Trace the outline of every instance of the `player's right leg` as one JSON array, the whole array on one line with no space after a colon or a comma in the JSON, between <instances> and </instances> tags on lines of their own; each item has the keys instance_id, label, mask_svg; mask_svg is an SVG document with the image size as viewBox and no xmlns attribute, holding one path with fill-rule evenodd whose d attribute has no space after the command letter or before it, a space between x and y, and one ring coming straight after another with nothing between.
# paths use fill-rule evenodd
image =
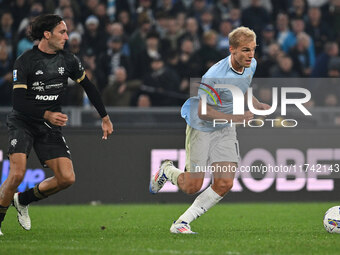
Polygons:
<instances>
[{"instance_id":1,"label":"player's right leg","mask_svg":"<svg viewBox=\"0 0 340 255\"><path fill-rule=\"evenodd\" d=\"M5 181L0 188L0 226L1 228L1 223L4 219L7 209L12 202L15 193L18 187L22 181L24 177L26 169L26 162L27 158L26 154L22 153L14 153L9 156L10 160L10 171L8 177ZM21 226L22 225L24 229L29 230L31 227L31 222L28 213L27 207L23 208L20 208L20 211L18 211L18 220Z\"/></svg>"},{"instance_id":2,"label":"player's right leg","mask_svg":"<svg viewBox=\"0 0 340 255\"><path fill-rule=\"evenodd\" d=\"M214 180L213 184L201 193L197 197L193 203L172 225L170 229L170 233L193 234L196 233L192 231L189 224L196 219L207 212L210 208L216 205L231 189L233 185L233 180L236 173L232 170L224 172L214 172ZM218 162L212 164L213 169L237 169L237 164L233 162Z\"/></svg>"},{"instance_id":3,"label":"player's right leg","mask_svg":"<svg viewBox=\"0 0 340 255\"><path fill-rule=\"evenodd\" d=\"M225 158L229 158L233 161L238 162L237 147L234 143L234 140L229 139L229 133L234 134L231 130L227 129L216 132L202 132L192 129L191 129L187 137L191 138L186 144L187 159L186 166L189 176L184 175L179 176L178 181L178 186L185 192L191 194L199 191L201 187L199 180L203 182L204 178L204 173L208 168L203 166L209 166L208 162L213 159L212 169L220 169L216 166L221 165L223 170L223 166L236 166L235 163L224 161ZM170 229L170 233L186 233L190 234L194 233L191 229L189 224L196 219L207 212L212 207L217 204L230 189L231 189L233 180L233 172L231 173L221 173L221 175L214 175L214 184L206 189L201 193L197 197L190 207L173 223ZM201 173L201 179L199 178Z\"/></svg>"},{"instance_id":4,"label":"player's right leg","mask_svg":"<svg viewBox=\"0 0 340 255\"><path fill-rule=\"evenodd\" d=\"M21 155L16 155L19 153L16 153L9 156L11 169L13 168L14 169L19 168L22 173L23 171L22 179L13 191L13 195L11 196L13 199L13 205L16 209L18 213L17 214L17 218L19 223L22 227L22 228L26 230L30 230L31 228L31 220L28 211L28 206L26 205L21 205L19 201L18 196L19 193L15 193L18 186L21 182L24 177L24 176L26 165L27 156L25 154ZM20 156L20 162L24 162L25 163L19 166L18 167L16 161L18 160L18 156Z\"/></svg>"},{"instance_id":5,"label":"player's right leg","mask_svg":"<svg viewBox=\"0 0 340 255\"><path fill-rule=\"evenodd\" d=\"M193 194L197 193L201 189L204 179L204 173L197 173L185 172L178 177L177 182L179 188L184 192L188 194ZM197 234L191 230L190 223L189 221L186 221L186 218L183 220L179 218L178 220L174 221L170 228L170 232L176 234ZM187 210L189 210L189 214L194 214L196 213L191 211L193 211L193 206L192 206Z\"/></svg>"},{"instance_id":6,"label":"player's right leg","mask_svg":"<svg viewBox=\"0 0 340 255\"><path fill-rule=\"evenodd\" d=\"M32 126L31 121L27 120L27 117L13 110L8 116L7 120L8 134L8 152L10 163L10 170L9 175L5 182L2 185L0 189L0 225L4 218L8 207L11 203L18 186L19 186L23 179L25 174L26 168L27 157L30 153L33 144L34 136L33 134L35 130ZM25 230L29 230L31 227L31 222L28 213L27 206L18 212L18 220Z\"/></svg>"}]
</instances>

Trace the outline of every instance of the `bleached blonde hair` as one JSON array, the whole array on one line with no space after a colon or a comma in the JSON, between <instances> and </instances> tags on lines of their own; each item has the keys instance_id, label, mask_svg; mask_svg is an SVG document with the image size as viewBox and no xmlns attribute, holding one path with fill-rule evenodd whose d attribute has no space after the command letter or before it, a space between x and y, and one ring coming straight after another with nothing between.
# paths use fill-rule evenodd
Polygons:
<instances>
[{"instance_id":1,"label":"bleached blonde hair","mask_svg":"<svg viewBox=\"0 0 340 255\"><path fill-rule=\"evenodd\" d=\"M231 32L230 32L228 36L229 40L229 45L236 48L239 46L242 41L248 41L255 40L256 42L256 36L255 32L247 27L242 26L235 29Z\"/></svg>"}]
</instances>

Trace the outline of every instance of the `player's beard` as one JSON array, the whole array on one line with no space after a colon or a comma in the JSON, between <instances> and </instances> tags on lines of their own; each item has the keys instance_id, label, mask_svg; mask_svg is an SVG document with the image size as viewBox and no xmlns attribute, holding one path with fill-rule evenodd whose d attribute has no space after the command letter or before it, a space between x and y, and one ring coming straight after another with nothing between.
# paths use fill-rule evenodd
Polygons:
<instances>
[{"instance_id":1,"label":"player's beard","mask_svg":"<svg viewBox=\"0 0 340 255\"><path fill-rule=\"evenodd\" d=\"M58 44L58 50L63 50L66 42L62 42Z\"/></svg>"},{"instance_id":2,"label":"player's beard","mask_svg":"<svg viewBox=\"0 0 340 255\"><path fill-rule=\"evenodd\" d=\"M61 43L56 42L54 43L52 43L50 47L56 51L59 51L64 49L64 47L65 43L59 42Z\"/></svg>"}]
</instances>

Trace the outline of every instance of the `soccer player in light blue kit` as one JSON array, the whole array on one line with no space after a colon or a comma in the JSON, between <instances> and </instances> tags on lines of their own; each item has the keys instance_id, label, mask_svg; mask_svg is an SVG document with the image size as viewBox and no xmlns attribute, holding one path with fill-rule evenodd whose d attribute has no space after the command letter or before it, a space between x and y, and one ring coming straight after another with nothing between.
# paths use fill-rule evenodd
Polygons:
<instances>
[{"instance_id":1,"label":"soccer player in light blue kit","mask_svg":"<svg viewBox=\"0 0 340 255\"><path fill-rule=\"evenodd\" d=\"M235 126L228 123L233 122L247 122L253 118L253 114L248 110L242 115L233 115L233 98L230 90L223 88L215 88L221 99L221 104L217 106L211 97L207 96L206 112L202 112L202 95L210 91L212 95L216 84L231 84L242 90L243 94L247 99L247 90L250 84L256 68L256 62L254 55L256 44L256 35L253 30L246 27L240 27L229 33L230 56L221 60L210 68L202 78L201 86L197 96L189 98L182 107L181 113L187 122L186 137L186 172L177 169L170 160L164 161L159 170L152 178L150 182L150 192L154 194L158 192L168 180L179 187L182 191L188 194L194 194L201 189L204 179L204 171L197 171L205 166L213 170L222 169L224 171L213 171L213 183L197 197L193 203L172 225L170 229L170 233L194 234L189 224L219 202L232 188L235 172L239 159L239 152ZM261 103L253 96L252 101L254 108L265 110L270 109L269 105ZM212 124L214 119L228 120L227 124L217 125Z\"/></svg>"}]
</instances>

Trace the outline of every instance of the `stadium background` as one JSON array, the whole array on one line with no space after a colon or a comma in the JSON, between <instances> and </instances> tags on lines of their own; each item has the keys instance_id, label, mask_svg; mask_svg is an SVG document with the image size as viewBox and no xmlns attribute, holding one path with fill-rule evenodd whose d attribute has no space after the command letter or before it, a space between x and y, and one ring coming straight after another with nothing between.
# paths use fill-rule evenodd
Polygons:
<instances>
[{"instance_id":1,"label":"stadium background","mask_svg":"<svg viewBox=\"0 0 340 255\"><path fill-rule=\"evenodd\" d=\"M87 74L100 91L116 130L108 143L101 143L98 118L81 88L70 81L63 103L70 118L68 127L64 128L66 139L71 147L77 178L76 184L69 189L41 203L71 204L92 202L115 203L191 202L193 198L172 190L152 197L148 192L148 184L153 166L171 156L178 165L183 164L184 135L185 123L180 117L179 108L188 96L190 78L199 77L213 64L228 54L228 33L237 26L244 25L254 29L257 35L258 48L256 54L258 65L255 78L298 78L305 79L304 87L312 91L312 99L306 106L314 115L310 118L299 117L299 128L288 130L282 127L257 129L241 128L239 134L242 157L257 149L257 160L254 164L279 162L279 151L290 149L285 163L297 160L302 163L338 164L340 160L339 136L340 112L339 108L340 90L338 79L340 75L339 45L340 41L340 2L336 0L328 1L299 0L275 1L200 0L154 1L150 0L108 1L90 0L78 1L64 0L30 1L20 0L12 1L0 0L0 174L2 183L8 172L6 122L6 114L10 111L11 97L12 66L15 58L35 44L27 36L28 23L40 13L57 13L63 17L68 27L70 39L65 48L78 56L84 64ZM234 191L223 201L331 201L337 200L337 194L340 188L338 178L326 175L320 178L306 174L299 184L296 179L287 177L281 179L289 182L268 179L239 178ZM32 187L44 177L53 174L47 169L42 170L33 153L21 189ZM262 102L271 102L271 86L254 86L255 93ZM315 86L310 86L310 79L325 78Z\"/></svg>"}]
</instances>

